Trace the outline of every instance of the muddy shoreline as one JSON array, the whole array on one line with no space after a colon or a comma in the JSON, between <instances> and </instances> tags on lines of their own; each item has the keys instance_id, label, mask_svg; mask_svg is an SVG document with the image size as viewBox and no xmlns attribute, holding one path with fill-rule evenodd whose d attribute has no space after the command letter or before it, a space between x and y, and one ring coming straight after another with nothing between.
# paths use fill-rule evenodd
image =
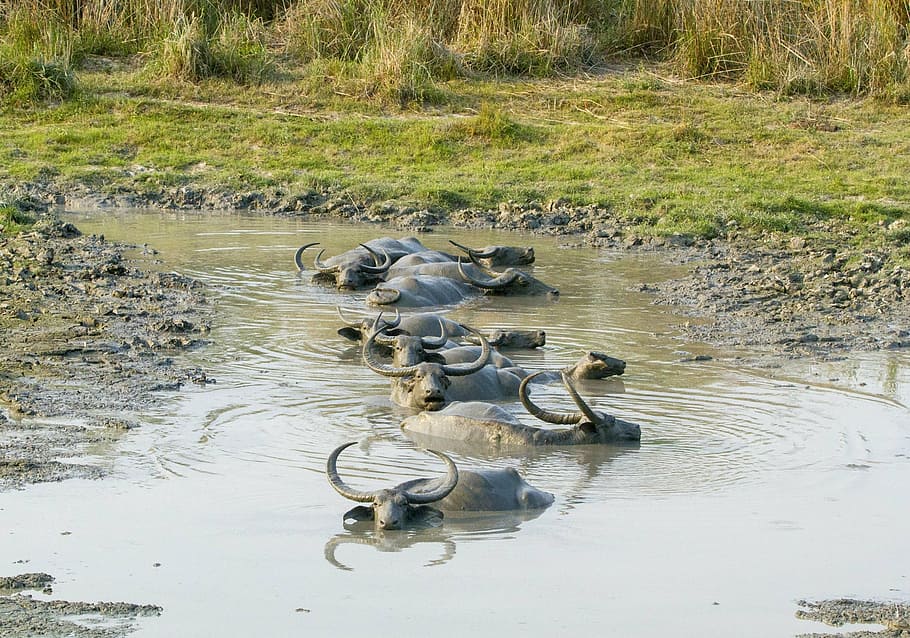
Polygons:
<instances>
[{"instance_id":1,"label":"muddy shoreline","mask_svg":"<svg viewBox=\"0 0 910 638\"><path fill-rule=\"evenodd\" d=\"M178 274L148 269L127 254L151 249L114 243L97 236L87 236L52 213L44 213L31 230L14 237L0 237L0 402L0 490L40 481L55 481L72 477L95 478L104 474L105 469L76 462L61 463L58 458L82 457L86 447L115 441L139 422L132 416L159 401L185 383L206 381L205 372L176 362L182 352L205 345L212 314L201 284Z\"/></svg>"}]
</instances>

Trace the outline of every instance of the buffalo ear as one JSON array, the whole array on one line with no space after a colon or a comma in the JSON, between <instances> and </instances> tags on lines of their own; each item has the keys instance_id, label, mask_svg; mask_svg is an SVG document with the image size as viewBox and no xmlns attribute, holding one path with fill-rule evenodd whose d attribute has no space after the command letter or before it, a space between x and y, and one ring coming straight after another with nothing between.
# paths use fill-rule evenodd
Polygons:
<instances>
[{"instance_id":1,"label":"buffalo ear","mask_svg":"<svg viewBox=\"0 0 910 638\"><path fill-rule=\"evenodd\" d=\"M444 516L443 512L432 506L418 506L412 508L410 514L411 523L423 527L437 527L442 524Z\"/></svg>"},{"instance_id":2,"label":"buffalo ear","mask_svg":"<svg viewBox=\"0 0 910 638\"><path fill-rule=\"evenodd\" d=\"M340 328L337 332L339 335L347 339L355 342L359 342L362 338L362 334L361 330L351 327L345 326L347 327Z\"/></svg>"},{"instance_id":3,"label":"buffalo ear","mask_svg":"<svg viewBox=\"0 0 910 638\"><path fill-rule=\"evenodd\" d=\"M426 353L425 360L426 362L442 364L447 364L444 356L439 353L435 352Z\"/></svg>"},{"instance_id":4,"label":"buffalo ear","mask_svg":"<svg viewBox=\"0 0 910 638\"><path fill-rule=\"evenodd\" d=\"M581 423L578 427L585 433L589 435L593 435L597 433L597 429L595 425L590 422L586 421Z\"/></svg>"},{"instance_id":5,"label":"buffalo ear","mask_svg":"<svg viewBox=\"0 0 910 638\"><path fill-rule=\"evenodd\" d=\"M350 520L357 522L372 521L374 517L374 512L372 507L364 506L360 505L353 508L344 514L343 519L346 522Z\"/></svg>"}]
</instances>

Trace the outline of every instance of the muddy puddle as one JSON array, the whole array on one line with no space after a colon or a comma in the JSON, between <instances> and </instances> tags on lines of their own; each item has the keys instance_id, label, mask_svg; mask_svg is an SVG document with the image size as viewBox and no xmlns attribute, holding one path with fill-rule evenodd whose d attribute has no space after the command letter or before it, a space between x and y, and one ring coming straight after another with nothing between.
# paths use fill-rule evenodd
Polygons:
<instances>
[{"instance_id":1,"label":"muddy puddle","mask_svg":"<svg viewBox=\"0 0 910 638\"><path fill-rule=\"evenodd\" d=\"M448 238L479 246L495 243L535 246L535 275L562 290L558 301L489 298L452 309L449 316L475 325L545 329L548 344L540 350L508 353L526 368L557 368L573 363L586 350L597 350L628 361L625 376L578 386L591 405L642 425L641 446L552 450L501 457L456 448L451 455L462 468L516 466L531 484L557 495L555 504L539 515L449 520L439 529L381 534L344 529L341 516L351 505L330 488L323 475L327 453L343 442L357 440L338 465L350 485L367 490L441 472L441 463L399 432L404 412L388 402L388 381L364 367L354 346L340 337L336 305L362 309L365 293L337 293L298 275L291 259L298 245L320 240L330 255L376 236L402 234L377 227L334 225L268 217L139 212L70 215L82 231L155 248L140 256L150 265L203 280L217 312L210 346L187 355L216 382L168 393L161 408L130 417L141 426L88 460L111 470L112 478L36 485L0 494L2 574L46 572L54 575L53 597L71 600L126 600L162 606L162 616L139 619L134 636L326 635L344 633L553 636L586 632L633 636L701 635L780 636L824 630L825 626L796 618L797 601L849 597L910 602L910 500L910 354L895 352L856 355L838 362L782 361L780 368L738 368L735 353L679 340L672 308L653 305L641 286L676 274L656 257L561 247L558 240L504 233L438 229L420 237L431 248L445 249ZM533 394L540 404L567 409L573 405L559 385L548 385Z\"/></svg>"}]
</instances>

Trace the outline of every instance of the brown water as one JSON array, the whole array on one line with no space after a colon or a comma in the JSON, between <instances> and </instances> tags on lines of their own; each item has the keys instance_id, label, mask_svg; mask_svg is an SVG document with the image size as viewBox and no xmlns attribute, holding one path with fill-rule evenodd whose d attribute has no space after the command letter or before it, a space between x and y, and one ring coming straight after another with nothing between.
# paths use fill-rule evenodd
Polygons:
<instances>
[{"instance_id":1,"label":"brown water","mask_svg":"<svg viewBox=\"0 0 910 638\"><path fill-rule=\"evenodd\" d=\"M712 353L707 346L680 341L673 328L682 320L634 288L672 275L676 270L654 257L559 247L559 240L504 233L439 229L420 238L431 248L445 249L449 238L471 244L533 245L538 256L533 274L562 290L560 300L488 298L453 309L449 316L480 327L544 328L549 342L541 351L508 353L526 368L557 368L574 362L585 350L600 350L629 362L622 379L586 382L579 388L593 406L642 425L641 448L584 447L499 457L468 449L452 455L461 468L516 466L531 484L556 494L556 504L539 516L447 521L442 528L422 532L356 533L343 530L341 516L350 506L324 481L325 456L342 441L360 441L342 457L341 474L355 487L370 489L441 472L440 462L400 434L403 411L388 402L388 381L363 367L356 350L338 335L337 305L362 309L366 292L348 294L314 285L293 266L292 253L301 244L319 240L331 255L378 235L402 236L394 230L253 216L131 212L74 215L82 230L155 247L162 266L207 281L220 314L210 347L192 355L218 383L169 395L158 413L138 415L144 424L113 453L100 450L96 462L112 468L117 480L64 482L0 495L0 508L7 531L0 546L0 573L44 571L57 575L54 597L83 600L125 600L163 605L162 617L143 621L136 636L318 636L369 631L376 635L506 636L619 635L778 636L819 629L794 617L796 599L850 596L910 600L910 512L906 490L910 475L910 356L887 352L824 365L801 361L763 373L719 361L683 362L688 353ZM572 406L558 384L535 391L535 401L549 407Z\"/></svg>"}]
</instances>

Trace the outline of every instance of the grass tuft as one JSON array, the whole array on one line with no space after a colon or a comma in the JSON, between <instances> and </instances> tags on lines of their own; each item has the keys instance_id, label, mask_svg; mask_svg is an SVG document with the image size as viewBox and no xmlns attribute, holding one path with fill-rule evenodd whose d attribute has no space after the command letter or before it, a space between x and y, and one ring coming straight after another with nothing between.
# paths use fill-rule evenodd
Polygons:
<instances>
[{"instance_id":1,"label":"grass tuft","mask_svg":"<svg viewBox=\"0 0 910 638\"><path fill-rule=\"evenodd\" d=\"M27 229L34 223L33 219L14 205L4 204L0 201L0 234L10 236L17 234Z\"/></svg>"}]
</instances>

